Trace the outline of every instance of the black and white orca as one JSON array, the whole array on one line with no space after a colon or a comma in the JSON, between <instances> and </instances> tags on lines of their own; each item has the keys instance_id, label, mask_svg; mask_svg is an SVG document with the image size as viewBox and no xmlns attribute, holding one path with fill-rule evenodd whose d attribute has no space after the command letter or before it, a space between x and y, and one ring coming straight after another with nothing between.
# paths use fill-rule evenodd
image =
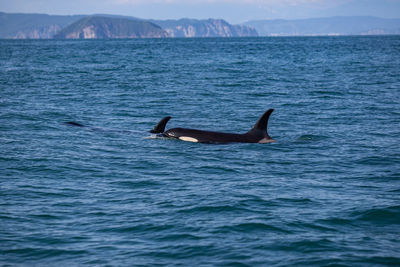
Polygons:
<instances>
[{"instance_id":1,"label":"black and white orca","mask_svg":"<svg viewBox=\"0 0 400 267\"><path fill-rule=\"evenodd\" d=\"M206 143L216 143L214 144L223 143L267 143L276 142L268 134L267 130L268 122L270 116L274 109L269 109L261 116L253 127L246 133L242 134L228 133L208 131L193 129L183 128L173 128L166 131L165 130L166 125L171 118L170 116L165 117L149 132L159 134L164 137L177 139L185 141L193 142Z\"/></svg>"}]
</instances>

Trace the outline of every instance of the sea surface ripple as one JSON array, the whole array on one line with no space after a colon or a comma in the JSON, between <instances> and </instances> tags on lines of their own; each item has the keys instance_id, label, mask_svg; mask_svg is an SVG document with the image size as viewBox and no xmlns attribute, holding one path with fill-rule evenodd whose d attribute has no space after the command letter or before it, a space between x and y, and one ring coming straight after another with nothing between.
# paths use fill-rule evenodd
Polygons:
<instances>
[{"instance_id":1,"label":"sea surface ripple","mask_svg":"<svg viewBox=\"0 0 400 267\"><path fill-rule=\"evenodd\" d=\"M102 265L126 266L400 266L400 36L366 36L358 37L226 38L63 41L49 40L0 40L0 266ZM185 127L230 132L247 132L267 108L275 108L269 123L269 134L278 142L270 144L242 144L208 145L152 137L148 132L164 116L173 116L167 127ZM66 125L66 121L75 121L88 126L83 128Z\"/></svg>"}]
</instances>

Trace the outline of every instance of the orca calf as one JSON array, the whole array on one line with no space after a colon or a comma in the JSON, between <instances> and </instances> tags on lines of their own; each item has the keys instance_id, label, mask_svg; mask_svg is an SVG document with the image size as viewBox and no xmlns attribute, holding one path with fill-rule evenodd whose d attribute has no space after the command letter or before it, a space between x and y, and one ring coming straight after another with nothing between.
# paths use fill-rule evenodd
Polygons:
<instances>
[{"instance_id":1,"label":"orca calf","mask_svg":"<svg viewBox=\"0 0 400 267\"><path fill-rule=\"evenodd\" d=\"M164 137L178 139L185 141L193 142L206 143L231 143L235 142L240 143L265 143L276 142L268 135L267 130L268 121L273 109L269 109L261 116L251 130L244 134L240 134L217 132L200 130L183 128L174 128L164 131L167 123L171 118L170 116L165 117L149 132L159 134Z\"/></svg>"}]
</instances>

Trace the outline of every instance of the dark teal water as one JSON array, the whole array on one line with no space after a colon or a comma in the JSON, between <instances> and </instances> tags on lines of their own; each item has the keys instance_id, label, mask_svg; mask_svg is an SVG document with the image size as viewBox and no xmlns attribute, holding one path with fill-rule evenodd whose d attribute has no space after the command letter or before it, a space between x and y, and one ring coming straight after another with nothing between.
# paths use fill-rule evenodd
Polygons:
<instances>
[{"instance_id":1,"label":"dark teal water","mask_svg":"<svg viewBox=\"0 0 400 267\"><path fill-rule=\"evenodd\" d=\"M400 36L382 37L250 38L228 39L166 39L87 41L0 41L0 264L30 266L58 265L165 266L400 266ZM151 138L148 132L163 116L173 116L167 127L186 127L229 132L246 132L267 108L274 108L269 125L269 134L279 142L271 144L241 144L211 145ZM76 121L95 128L82 128L65 125L65 121Z\"/></svg>"}]
</instances>

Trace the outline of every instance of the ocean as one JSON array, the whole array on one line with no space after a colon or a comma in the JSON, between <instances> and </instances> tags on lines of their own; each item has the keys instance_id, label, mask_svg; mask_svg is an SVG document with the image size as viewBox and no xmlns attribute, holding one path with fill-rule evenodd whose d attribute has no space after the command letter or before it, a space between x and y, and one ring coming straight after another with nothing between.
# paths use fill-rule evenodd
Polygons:
<instances>
[{"instance_id":1,"label":"ocean","mask_svg":"<svg viewBox=\"0 0 400 267\"><path fill-rule=\"evenodd\" d=\"M349 36L345 37L294 37L86 40L0 40L0 266L343 266L400 266L400 36ZM204 144L154 137L149 132L163 116L172 116L166 128L181 127L236 133L246 133L268 108L274 108L268 127L269 135L278 142L267 144ZM89 126L84 128L66 125L69 120Z\"/></svg>"}]
</instances>

